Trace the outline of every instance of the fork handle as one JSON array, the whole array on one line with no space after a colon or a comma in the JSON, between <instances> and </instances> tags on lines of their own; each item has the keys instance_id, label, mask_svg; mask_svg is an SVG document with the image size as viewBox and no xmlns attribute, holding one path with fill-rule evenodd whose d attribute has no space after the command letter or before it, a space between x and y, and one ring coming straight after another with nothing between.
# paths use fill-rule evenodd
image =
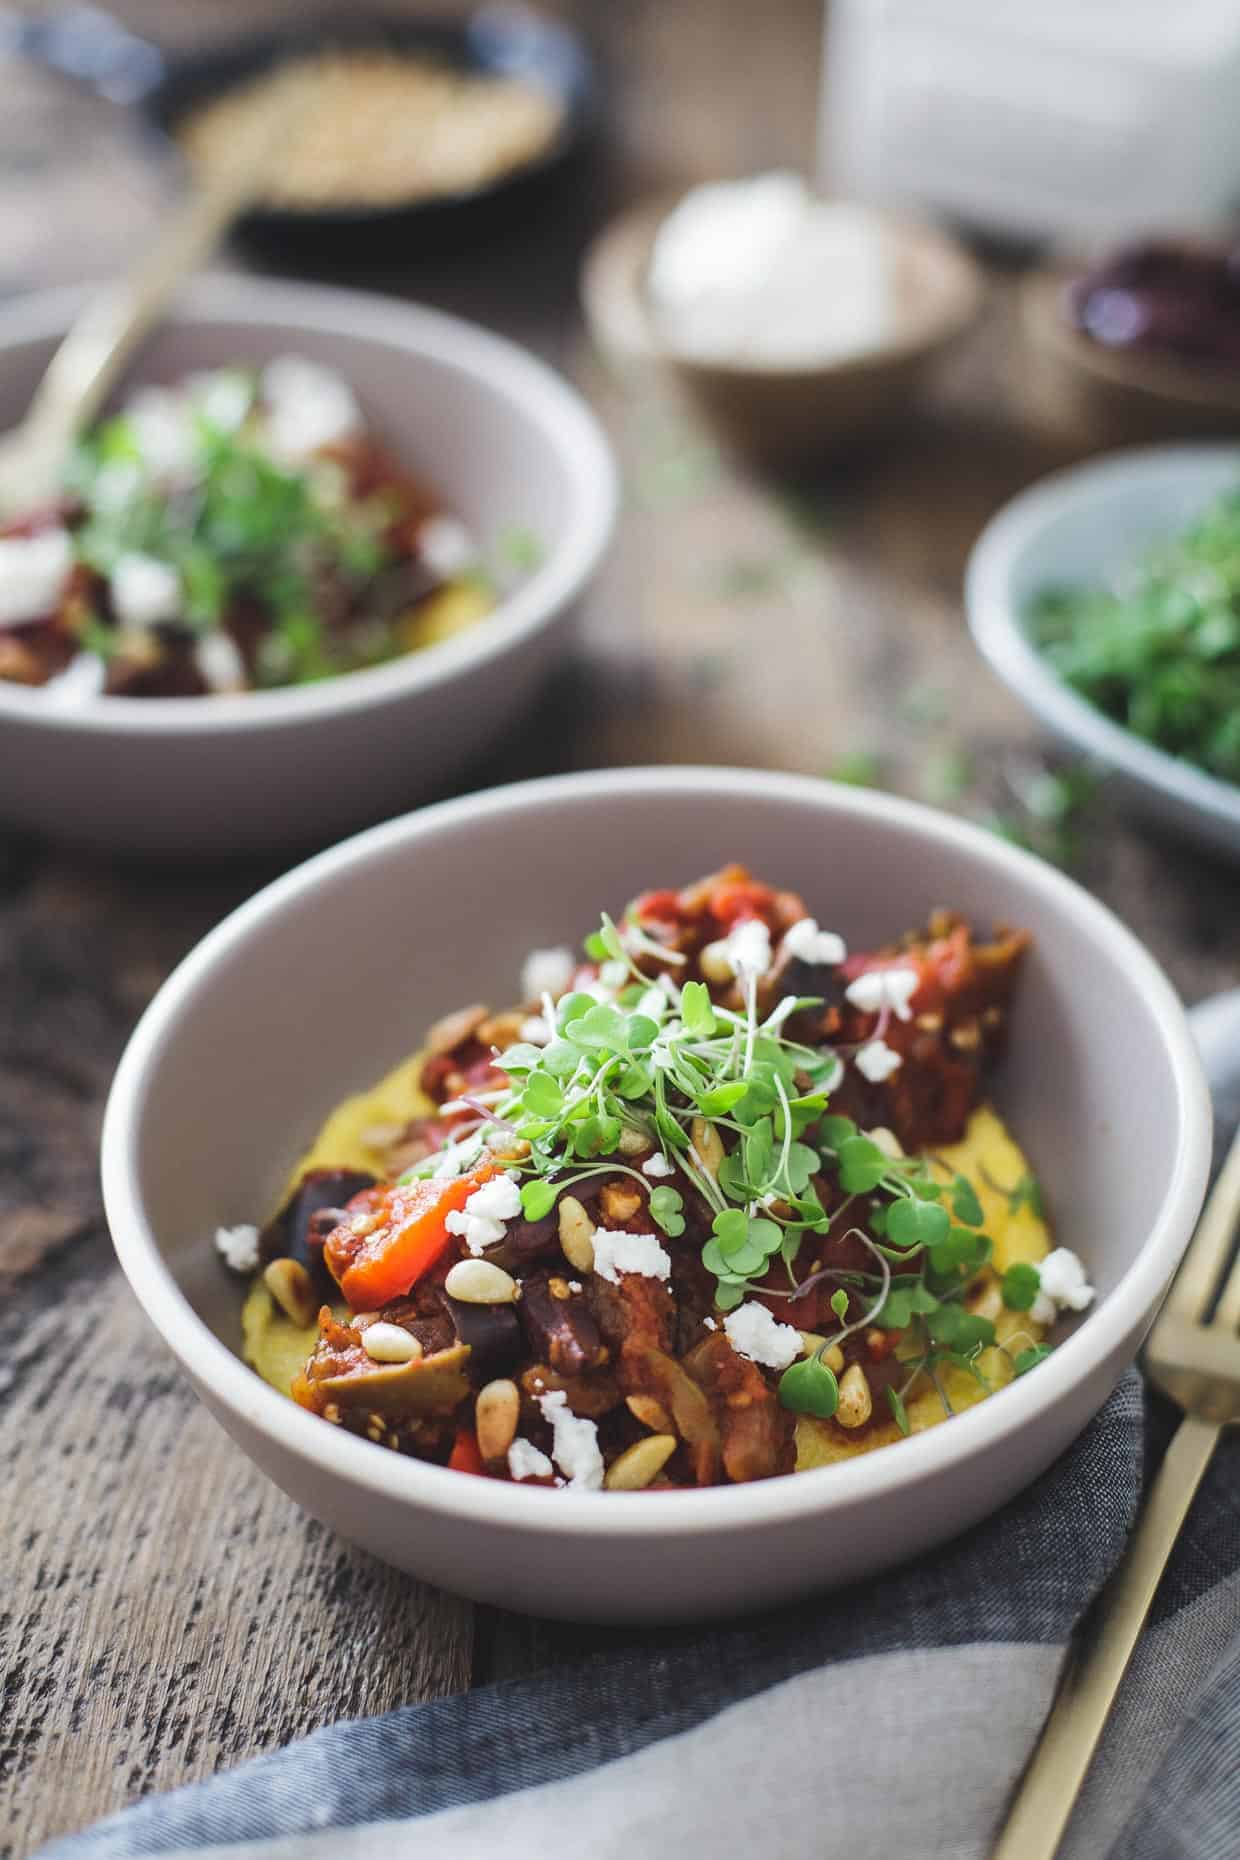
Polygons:
<instances>
[{"instance_id":1,"label":"fork handle","mask_svg":"<svg viewBox=\"0 0 1240 1860\"><path fill-rule=\"evenodd\" d=\"M1037 1746L1017 1790L1004 1827L992 1852L992 1860L1053 1860L1175 1542L1223 1429L1191 1414L1180 1423L1152 1485L1149 1498L1121 1563L1100 1597L1079 1649L1072 1655Z\"/></svg>"}]
</instances>

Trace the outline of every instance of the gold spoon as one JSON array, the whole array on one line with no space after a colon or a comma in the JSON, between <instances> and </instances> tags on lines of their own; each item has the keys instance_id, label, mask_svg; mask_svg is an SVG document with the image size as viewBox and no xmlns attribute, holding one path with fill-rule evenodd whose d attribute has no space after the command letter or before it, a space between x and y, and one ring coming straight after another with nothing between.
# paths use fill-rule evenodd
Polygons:
<instances>
[{"instance_id":1,"label":"gold spoon","mask_svg":"<svg viewBox=\"0 0 1240 1860\"><path fill-rule=\"evenodd\" d=\"M183 279L207 258L238 214L263 191L273 160L284 148L309 100L304 86L280 93L270 108L252 114L224 157L207 168L204 178L172 215L152 247L129 273L90 297L54 353L19 425L0 436L0 516L11 516L52 500L61 488L64 466L77 435L97 414L131 358L162 315Z\"/></svg>"}]
</instances>

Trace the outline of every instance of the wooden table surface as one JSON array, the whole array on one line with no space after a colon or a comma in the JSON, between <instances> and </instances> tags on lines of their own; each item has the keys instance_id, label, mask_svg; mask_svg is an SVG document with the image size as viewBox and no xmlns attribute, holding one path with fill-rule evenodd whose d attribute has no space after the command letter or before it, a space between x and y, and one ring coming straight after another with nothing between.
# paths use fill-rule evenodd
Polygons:
<instances>
[{"instance_id":1,"label":"wooden table surface","mask_svg":"<svg viewBox=\"0 0 1240 1860\"><path fill-rule=\"evenodd\" d=\"M138 1311L114 1264L97 1193L96 1145L104 1096L123 1041L162 978L204 932L280 866L145 871L0 836L0 1406L7 1499L0 1542L0 1856L14 1856L150 1791L194 1779L333 1720L435 1696L566 1655L583 1637L472 1607L382 1567L309 1522L238 1453L200 1406ZM657 384L617 380L593 353L580 322L574 283L583 240L614 205L658 183L810 159L820 10L813 0L784 0L778 32L758 33L724 0L682 8L634 0L603 10L612 90L613 156L558 222L517 229L503 250L361 280L462 310L526 340L575 376L605 417L624 463L627 500L613 562L589 603L584 650L527 724L470 784L559 769L659 760L714 761L822 772L864 751L886 783L975 813L1010 805L1027 772L1028 726L971 652L961 616L960 578L969 543L997 504L1055 460L1013 422L1007 388L1017 360L1008 281L998 276L986 320L893 437L816 482L781 489L746 476ZM0 65L0 290L104 271L135 249L165 194L114 108ZM1189 999L1240 981L1240 875L1124 823L1103 794L1086 809L1081 876L1145 938ZM187 39L201 31L202 8L135 0L120 9L133 24ZM232 0L211 8L213 32L252 18L253 6Z\"/></svg>"}]
</instances>

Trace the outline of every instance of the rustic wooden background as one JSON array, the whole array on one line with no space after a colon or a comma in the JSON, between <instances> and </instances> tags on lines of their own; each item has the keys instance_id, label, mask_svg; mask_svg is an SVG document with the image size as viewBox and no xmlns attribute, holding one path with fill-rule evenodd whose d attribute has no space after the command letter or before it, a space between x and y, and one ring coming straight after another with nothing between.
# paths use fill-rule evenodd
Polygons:
<instances>
[{"instance_id":1,"label":"rustic wooden background","mask_svg":"<svg viewBox=\"0 0 1240 1860\"><path fill-rule=\"evenodd\" d=\"M0 1406L6 1496L0 1545L0 1856L17 1856L146 1792L189 1780L338 1718L430 1697L567 1654L564 1632L477 1609L382 1568L306 1520L243 1459L199 1406L137 1310L114 1265L97 1195L96 1140L108 1080L127 1034L163 976L210 925L273 874L276 866L141 871L0 835ZM997 270L987 319L895 435L817 482L782 488L756 481L720 457L691 414L655 384L617 380L593 352L580 324L575 281L583 241L613 207L655 185L811 159L821 12L815 0L787 0L761 14L720 1L612 0L587 15L610 73L611 154L556 223L519 227L501 248L450 264L409 261L364 281L461 310L526 340L576 377L604 414L625 465L626 506L614 561L590 603L585 648L532 721L472 781L605 763L714 760L824 772L864 751L886 783L978 815L1009 804L1031 744L1024 718L977 662L963 629L959 582L969 542L997 504L1056 460L1017 426L1008 387L1019 364L1007 275ZM102 272L128 257L149 227L170 185L136 145L122 111L16 66L0 64L0 291ZM1150 944L1190 1000L1240 980L1240 876L1124 823L1103 794L1085 810L1081 874ZM298 0L127 0L117 10L136 28L186 43L299 9Z\"/></svg>"}]
</instances>

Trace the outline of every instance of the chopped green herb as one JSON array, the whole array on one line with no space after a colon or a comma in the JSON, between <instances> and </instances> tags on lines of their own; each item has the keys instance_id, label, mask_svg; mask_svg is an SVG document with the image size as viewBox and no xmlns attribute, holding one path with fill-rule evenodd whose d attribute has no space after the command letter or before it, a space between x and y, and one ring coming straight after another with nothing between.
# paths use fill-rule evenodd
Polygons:
<instances>
[{"instance_id":1,"label":"chopped green herb","mask_svg":"<svg viewBox=\"0 0 1240 1860\"><path fill-rule=\"evenodd\" d=\"M1073 586L1047 589L1032 603L1029 618L1032 637L1061 678L1099 709L1138 736L1224 780L1240 783L1240 488L1219 498L1178 535L1157 544L1108 588Z\"/></svg>"},{"instance_id":2,"label":"chopped green herb","mask_svg":"<svg viewBox=\"0 0 1240 1860\"><path fill-rule=\"evenodd\" d=\"M1030 1311L1037 1298L1042 1283L1037 1267L1027 1263L1017 1263L1007 1269L1002 1278L1001 1290L1004 1303L1011 1310L1022 1312Z\"/></svg>"}]
</instances>

